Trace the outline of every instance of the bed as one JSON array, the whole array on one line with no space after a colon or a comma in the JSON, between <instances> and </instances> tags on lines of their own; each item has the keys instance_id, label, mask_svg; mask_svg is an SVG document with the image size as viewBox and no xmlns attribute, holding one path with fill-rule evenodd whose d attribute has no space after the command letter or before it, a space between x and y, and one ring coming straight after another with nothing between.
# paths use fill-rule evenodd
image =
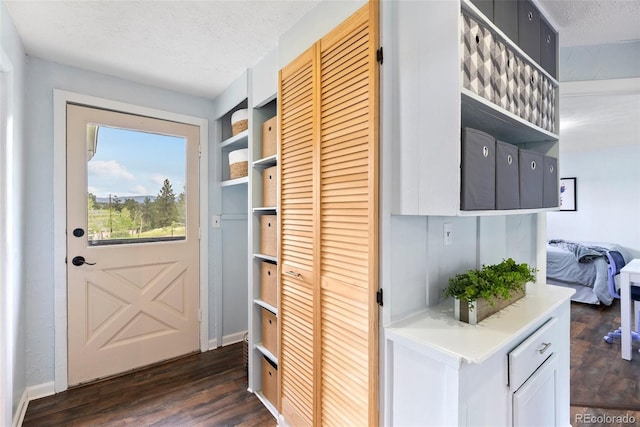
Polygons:
<instances>
[{"instance_id":1,"label":"bed","mask_svg":"<svg viewBox=\"0 0 640 427\"><path fill-rule=\"evenodd\" d=\"M617 290L619 286L619 271L630 258L629 253L621 246L613 243L572 241L555 239L547 241L547 282L556 285L570 287L577 290L571 300L584 303L611 305L613 298L609 290L610 281Z\"/></svg>"}]
</instances>

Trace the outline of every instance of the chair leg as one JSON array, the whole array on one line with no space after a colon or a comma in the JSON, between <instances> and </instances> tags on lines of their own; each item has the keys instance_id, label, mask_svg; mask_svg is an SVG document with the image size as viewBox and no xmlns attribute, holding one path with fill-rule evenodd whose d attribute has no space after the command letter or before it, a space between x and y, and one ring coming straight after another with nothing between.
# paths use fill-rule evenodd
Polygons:
<instances>
[{"instance_id":1,"label":"chair leg","mask_svg":"<svg viewBox=\"0 0 640 427\"><path fill-rule=\"evenodd\" d=\"M631 337L632 341L640 341L640 302L634 300L633 305L634 309L635 327L635 331L631 331ZM603 337L604 341L608 343L612 343L615 338L621 338L622 332L621 327L618 327L617 329L609 333ZM638 351L640 352L640 348Z\"/></svg>"}]
</instances>

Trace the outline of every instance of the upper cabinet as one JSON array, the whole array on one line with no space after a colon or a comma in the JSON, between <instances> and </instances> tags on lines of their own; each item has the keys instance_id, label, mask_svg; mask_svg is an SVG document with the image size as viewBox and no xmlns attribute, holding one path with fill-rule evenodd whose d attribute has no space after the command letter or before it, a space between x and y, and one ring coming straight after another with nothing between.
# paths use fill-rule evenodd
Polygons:
<instances>
[{"instance_id":1,"label":"upper cabinet","mask_svg":"<svg viewBox=\"0 0 640 427\"><path fill-rule=\"evenodd\" d=\"M383 106L382 110L383 138L393 141L392 182L392 213L415 215L443 215L447 216L538 212L557 208L558 122L557 34L530 1L478 0L461 0L442 2L382 2L382 15L384 58L382 81ZM500 176L515 176L519 178L517 185L501 182ZM507 197L509 204L498 203Z\"/></svg>"}]
</instances>

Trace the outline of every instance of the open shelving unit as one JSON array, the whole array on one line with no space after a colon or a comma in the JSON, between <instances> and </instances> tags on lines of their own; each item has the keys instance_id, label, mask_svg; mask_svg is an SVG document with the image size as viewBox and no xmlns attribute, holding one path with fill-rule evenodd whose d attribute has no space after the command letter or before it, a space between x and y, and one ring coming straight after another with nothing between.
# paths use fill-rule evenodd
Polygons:
<instances>
[{"instance_id":1,"label":"open shelving unit","mask_svg":"<svg viewBox=\"0 0 640 427\"><path fill-rule=\"evenodd\" d=\"M265 215L278 215L277 203L265 206L263 195L263 172L267 169L277 166L277 153L271 153L263 157L263 126L266 122L275 118L277 113L277 96L273 95L258 105L254 106L250 112L250 128L251 134L249 152L250 177L249 188L249 234L250 258L248 262L249 286L249 364L248 368L249 390L253 391L274 416L278 416L277 388L270 394L264 390L268 387L263 381L265 377L265 365L269 370L278 366L277 348L267 348L264 342L263 329L265 310L277 319L278 313L278 307L277 296L274 304L263 300L261 294L262 276L263 263L268 263L271 268L275 266L273 279L277 290L278 264L277 253L266 254L261 252L261 218ZM276 129L275 122L271 130L275 135ZM275 328L277 341L277 326L271 326Z\"/></svg>"}]
</instances>

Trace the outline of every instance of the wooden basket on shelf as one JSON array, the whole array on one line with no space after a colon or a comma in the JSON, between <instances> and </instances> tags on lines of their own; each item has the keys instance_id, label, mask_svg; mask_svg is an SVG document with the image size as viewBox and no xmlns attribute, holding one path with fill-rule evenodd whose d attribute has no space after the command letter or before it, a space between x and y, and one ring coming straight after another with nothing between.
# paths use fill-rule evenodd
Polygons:
<instances>
[{"instance_id":1,"label":"wooden basket on shelf","mask_svg":"<svg viewBox=\"0 0 640 427\"><path fill-rule=\"evenodd\" d=\"M242 149L229 152L230 179L235 179L248 176L248 149Z\"/></svg>"},{"instance_id":2,"label":"wooden basket on shelf","mask_svg":"<svg viewBox=\"0 0 640 427\"><path fill-rule=\"evenodd\" d=\"M248 109L241 109L234 112L231 117L232 133L232 137L248 129Z\"/></svg>"},{"instance_id":3,"label":"wooden basket on shelf","mask_svg":"<svg viewBox=\"0 0 640 427\"><path fill-rule=\"evenodd\" d=\"M245 333L243 339L243 365L245 369L248 369L248 333Z\"/></svg>"}]
</instances>

